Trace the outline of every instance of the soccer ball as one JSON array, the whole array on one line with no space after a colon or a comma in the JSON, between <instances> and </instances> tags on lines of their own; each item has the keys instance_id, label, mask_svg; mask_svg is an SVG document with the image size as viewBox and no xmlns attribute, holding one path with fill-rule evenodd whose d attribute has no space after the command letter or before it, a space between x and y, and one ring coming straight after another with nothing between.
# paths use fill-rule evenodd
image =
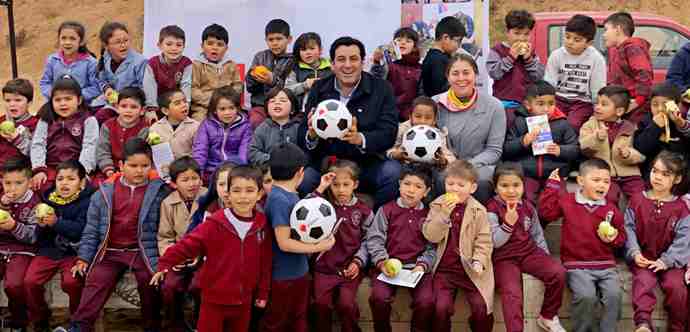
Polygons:
<instances>
[{"instance_id":1,"label":"soccer ball","mask_svg":"<svg viewBox=\"0 0 690 332\"><path fill-rule=\"evenodd\" d=\"M345 135L352 125L352 116L346 106L346 105L335 99L329 99L319 103L312 117L312 125L318 136L324 139L335 138L340 138Z\"/></svg>"},{"instance_id":2,"label":"soccer ball","mask_svg":"<svg viewBox=\"0 0 690 332\"><path fill-rule=\"evenodd\" d=\"M443 136L438 129L424 125L419 125L411 128L404 133L402 139L402 147L405 151L411 160L421 162L431 162L433 159L437 151L442 145Z\"/></svg>"},{"instance_id":3,"label":"soccer ball","mask_svg":"<svg viewBox=\"0 0 690 332\"><path fill-rule=\"evenodd\" d=\"M316 243L326 238L332 233L337 220L334 207L326 200L320 197L314 197L305 199L299 201L292 210L290 218L291 234L291 238L306 243Z\"/></svg>"}]
</instances>

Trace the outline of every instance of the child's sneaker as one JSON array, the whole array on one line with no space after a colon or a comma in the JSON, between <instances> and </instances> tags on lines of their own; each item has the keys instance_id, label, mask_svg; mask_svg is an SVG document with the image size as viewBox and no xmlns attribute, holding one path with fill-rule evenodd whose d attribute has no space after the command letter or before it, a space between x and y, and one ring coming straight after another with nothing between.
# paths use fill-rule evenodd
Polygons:
<instances>
[{"instance_id":1,"label":"child's sneaker","mask_svg":"<svg viewBox=\"0 0 690 332\"><path fill-rule=\"evenodd\" d=\"M638 325L636 329L635 328L635 332L652 332L652 330L651 329L647 323L643 323L639 325Z\"/></svg>"},{"instance_id":2,"label":"child's sneaker","mask_svg":"<svg viewBox=\"0 0 690 332\"><path fill-rule=\"evenodd\" d=\"M546 331L553 332L566 332L566 331L562 326L559 321L559 320L558 316L554 316L551 320L545 319L544 317L540 316L539 317L537 321L537 325Z\"/></svg>"}]
</instances>

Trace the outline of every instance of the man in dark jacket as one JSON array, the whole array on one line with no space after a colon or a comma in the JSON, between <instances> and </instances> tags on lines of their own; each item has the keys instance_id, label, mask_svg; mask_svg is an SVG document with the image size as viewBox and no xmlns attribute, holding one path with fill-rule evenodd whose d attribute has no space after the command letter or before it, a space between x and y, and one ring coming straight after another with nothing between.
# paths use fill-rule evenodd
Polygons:
<instances>
[{"instance_id":1,"label":"man in dark jacket","mask_svg":"<svg viewBox=\"0 0 690 332\"><path fill-rule=\"evenodd\" d=\"M675 85L682 93L690 89L690 42L684 45L676 54L673 58L666 77L666 82Z\"/></svg>"},{"instance_id":2,"label":"man in dark jacket","mask_svg":"<svg viewBox=\"0 0 690 332\"><path fill-rule=\"evenodd\" d=\"M311 128L308 119L302 122L298 136L300 146L308 152L311 158L311 165L305 169L305 176L300 189L300 193L309 193L318 186L320 177L320 164L325 157L333 156L354 161L362 168L360 183L363 190L374 194L376 207L396 198L400 168L400 164L396 161L386 160L384 156L387 149L394 145L398 127L395 99L389 83L362 70L365 53L364 45L358 40L350 37L341 37L334 41L330 50L330 55L334 74L315 83L310 92L305 110L312 111L322 100L335 99L345 103L355 119L350 130L342 139L320 139Z\"/></svg>"}]
</instances>

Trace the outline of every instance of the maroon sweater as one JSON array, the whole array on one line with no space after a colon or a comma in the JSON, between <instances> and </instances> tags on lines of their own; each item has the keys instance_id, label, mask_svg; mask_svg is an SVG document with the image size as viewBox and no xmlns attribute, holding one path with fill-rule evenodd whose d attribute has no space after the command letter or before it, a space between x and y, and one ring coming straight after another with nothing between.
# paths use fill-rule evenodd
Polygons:
<instances>
[{"instance_id":1,"label":"maroon sweater","mask_svg":"<svg viewBox=\"0 0 690 332\"><path fill-rule=\"evenodd\" d=\"M136 137L144 129L148 127L147 123L142 119L139 120L137 124L129 128L122 127L116 118L108 119L103 125L109 129L109 139L112 159L114 167L118 167L120 161L124 161L124 144L131 138Z\"/></svg>"},{"instance_id":2,"label":"maroon sweater","mask_svg":"<svg viewBox=\"0 0 690 332\"><path fill-rule=\"evenodd\" d=\"M631 197L628 208L631 209L635 216L634 225L634 231L636 236L640 251L644 257L650 260L656 260L660 258L663 253L667 251L676 237L676 228L677 224L688 217L690 213L686 204L682 199L678 198L669 202L658 202L648 198L641 192Z\"/></svg>"},{"instance_id":3,"label":"maroon sweater","mask_svg":"<svg viewBox=\"0 0 690 332\"><path fill-rule=\"evenodd\" d=\"M54 169L59 163L71 159L78 160L82 149L82 144L84 132L84 123L89 116L88 112L82 112L80 111L66 119L56 119L48 126L46 158L46 165Z\"/></svg>"},{"instance_id":4,"label":"maroon sweater","mask_svg":"<svg viewBox=\"0 0 690 332\"><path fill-rule=\"evenodd\" d=\"M319 256L314 266L314 271L326 274L338 274L354 261L361 267L366 265L367 258L366 247L362 246L366 232L373 219L373 214L370 208L365 204L356 198L349 205L335 205L338 222L338 227L335 233L335 244L332 249Z\"/></svg>"},{"instance_id":5,"label":"maroon sweater","mask_svg":"<svg viewBox=\"0 0 690 332\"><path fill-rule=\"evenodd\" d=\"M547 184L539 199L539 214L543 220L550 222L563 217L563 222L561 232L561 258L566 269L601 269L614 268L616 264L614 254L614 248L623 246L626 239L622 213L611 202L598 202L594 204L585 203L579 194L569 193L560 194L560 184L554 180L548 180ZM607 244L602 241L597 234L597 230L600 223L605 220L610 211L613 215L611 223L618 231L618 235L613 242Z\"/></svg>"},{"instance_id":6,"label":"maroon sweater","mask_svg":"<svg viewBox=\"0 0 690 332\"><path fill-rule=\"evenodd\" d=\"M537 243L533 240L529 231L535 222L539 222L535 209L528 201L524 200L517 205L518 221L512 226L505 223L505 215L507 210L506 203L495 197L489 200L486 204L487 212L496 216L502 230L509 234L508 241L498 248L494 248L492 259L495 261L512 259L524 257L538 249Z\"/></svg>"},{"instance_id":7,"label":"maroon sweater","mask_svg":"<svg viewBox=\"0 0 690 332\"><path fill-rule=\"evenodd\" d=\"M525 61L522 58L514 59L512 70L504 74L504 75L501 79L493 81L493 95L500 100L510 100L519 102L523 101L526 95L527 87L533 83L528 74ZM503 58L508 57L512 57L510 54L510 48L503 43L497 43L492 49Z\"/></svg>"},{"instance_id":8,"label":"maroon sweater","mask_svg":"<svg viewBox=\"0 0 690 332\"><path fill-rule=\"evenodd\" d=\"M653 72L650 54L649 55L650 44L645 40L640 38L632 37L616 47L609 48L608 53L608 63L607 84L615 84L624 86L631 94L640 107L645 104L650 96L653 82Z\"/></svg>"},{"instance_id":9,"label":"maroon sweater","mask_svg":"<svg viewBox=\"0 0 690 332\"><path fill-rule=\"evenodd\" d=\"M36 244L29 244L33 232L25 227L26 225L35 224L35 206L40 203L40 196L29 190L21 199L0 208L9 212L17 224L13 230L9 231L0 230L0 250L11 251L15 251L36 252L38 248Z\"/></svg>"},{"instance_id":10,"label":"maroon sweater","mask_svg":"<svg viewBox=\"0 0 690 332\"><path fill-rule=\"evenodd\" d=\"M421 65L419 62L419 53L415 51L413 53L403 56L403 58L390 64L388 71L387 80L391 83L396 100L396 104L399 114L399 118L401 122L409 119L412 109L412 102L417 96L418 83L421 76Z\"/></svg>"},{"instance_id":11,"label":"maroon sweater","mask_svg":"<svg viewBox=\"0 0 690 332\"><path fill-rule=\"evenodd\" d=\"M117 179L114 184L112 215L108 247L121 249L126 248L130 249L138 247L138 224L139 214L146 191L148 185L146 184L135 187L131 187L124 184L122 179Z\"/></svg>"},{"instance_id":12,"label":"maroon sweater","mask_svg":"<svg viewBox=\"0 0 690 332\"><path fill-rule=\"evenodd\" d=\"M458 244L460 237L460 231L462 224L466 205L464 204L458 204L452 212L450 217L451 225L447 242L449 244L442 256L436 271L440 273L451 273L461 275L465 275L465 273L459 253L455 245L451 244Z\"/></svg>"},{"instance_id":13,"label":"maroon sweater","mask_svg":"<svg viewBox=\"0 0 690 332\"><path fill-rule=\"evenodd\" d=\"M428 213L428 208L422 207L407 208L402 206L399 199L390 202L381 207L377 213L371 228L367 231L367 245L372 262L376 265L387 258L398 258L404 265L411 266L417 265L421 262L428 270L434 262L424 258L424 255L430 243L423 237L422 227Z\"/></svg>"},{"instance_id":14,"label":"maroon sweater","mask_svg":"<svg viewBox=\"0 0 690 332\"><path fill-rule=\"evenodd\" d=\"M170 64L161 62L161 55L157 55L152 57L148 60L148 64L152 70L155 79L157 83L158 94L159 96L164 93L170 91L179 87L185 68L192 65L192 61L184 55L178 62Z\"/></svg>"}]
</instances>

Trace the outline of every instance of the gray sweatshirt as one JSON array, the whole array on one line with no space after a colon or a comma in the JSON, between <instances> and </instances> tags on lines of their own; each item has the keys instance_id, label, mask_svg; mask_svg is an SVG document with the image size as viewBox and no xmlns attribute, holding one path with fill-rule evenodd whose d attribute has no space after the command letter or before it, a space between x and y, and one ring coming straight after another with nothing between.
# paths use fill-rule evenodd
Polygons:
<instances>
[{"instance_id":1,"label":"gray sweatshirt","mask_svg":"<svg viewBox=\"0 0 690 332\"><path fill-rule=\"evenodd\" d=\"M598 91L606 85L607 76L607 68L604 57L595 47L589 46L581 55L573 55L567 52L564 46L552 52L548 59L544 79L556 87L558 96L571 101L581 101L593 103L596 99Z\"/></svg>"},{"instance_id":2,"label":"gray sweatshirt","mask_svg":"<svg viewBox=\"0 0 690 332\"><path fill-rule=\"evenodd\" d=\"M270 149L278 144L287 142L297 144L297 138L300 122L292 118L287 124L281 125L268 118L255 129L253 135L249 148L249 160L252 164L259 165L268 162L270 155Z\"/></svg>"},{"instance_id":3,"label":"gray sweatshirt","mask_svg":"<svg viewBox=\"0 0 690 332\"><path fill-rule=\"evenodd\" d=\"M478 169L481 180L487 180L492 176L494 167L500 159L506 134L506 117L504 109L501 103L498 99L479 90L476 102L469 110L450 112L447 106L447 93L443 93L432 98L439 104L439 110L437 118L437 126L447 132L450 151L454 152L457 158L466 159Z\"/></svg>"}]
</instances>

